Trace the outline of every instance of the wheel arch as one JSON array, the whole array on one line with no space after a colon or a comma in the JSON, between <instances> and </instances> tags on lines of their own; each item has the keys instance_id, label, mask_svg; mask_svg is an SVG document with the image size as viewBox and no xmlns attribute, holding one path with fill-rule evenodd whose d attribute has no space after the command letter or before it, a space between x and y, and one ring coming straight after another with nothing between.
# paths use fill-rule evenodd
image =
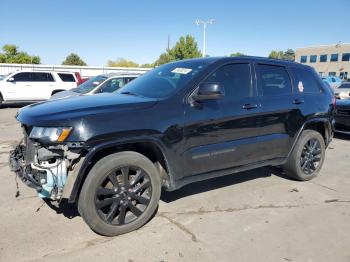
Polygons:
<instances>
[{"instance_id":1,"label":"wheel arch","mask_svg":"<svg viewBox=\"0 0 350 262\"><path fill-rule=\"evenodd\" d=\"M64 89L56 89L51 92L51 96L57 93L62 92L67 90Z\"/></svg>"},{"instance_id":2,"label":"wheel arch","mask_svg":"<svg viewBox=\"0 0 350 262\"><path fill-rule=\"evenodd\" d=\"M333 136L333 132L332 125L328 119L322 118L315 118L309 120L305 122L298 132L296 137L293 143L293 145L290 151L289 152L288 157L289 157L295 147L296 144L300 138L301 135L304 130L314 130L320 133L322 136L327 147Z\"/></svg>"},{"instance_id":3,"label":"wheel arch","mask_svg":"<svg viewBox=\"0 0 350 262\"><path fill-rule=\"evenodd\" d=\"M72 188L68 195L69 195L68 202L76 202L79 196L81 189L86 177L91 169L97 161L110 154L125 151L132 151L137 152L145 156L153 162L158 170L161 176L163 187L168 187L172 180L172 174L171 169L164 147L161 142L156 139L151 138L147 139L139 139L124 141L117 141L105 143L91 148L84 158L82 159L81 168L75 172L78 172L74 181Z\"/></svg>"}]
</instances>

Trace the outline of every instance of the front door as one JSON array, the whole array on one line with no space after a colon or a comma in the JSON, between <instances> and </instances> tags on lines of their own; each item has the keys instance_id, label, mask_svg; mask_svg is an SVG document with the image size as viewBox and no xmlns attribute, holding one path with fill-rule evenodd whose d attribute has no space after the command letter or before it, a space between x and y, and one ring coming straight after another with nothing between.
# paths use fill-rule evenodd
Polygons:
<instances>
[{"instance_id":1,"label":"front door","mask_svg":"<svg viewBox=\"0 0 350 262\"><path fill-rule=\"evenodd\" d=\"M186 142L184 156L185 176L193 175L247 164L253 162L256 156L255 151L255 144L259 131L256 117L260 111L255 84L253 77L251 64L247 63L235 63L222 66L204 80L204 82L217 83L223 86L225 90L225 97L215 100L210 100L204 101L199 104L192 106L188 103L185 106L185 121L184 134Z\"/></svg>"}]
</instances>

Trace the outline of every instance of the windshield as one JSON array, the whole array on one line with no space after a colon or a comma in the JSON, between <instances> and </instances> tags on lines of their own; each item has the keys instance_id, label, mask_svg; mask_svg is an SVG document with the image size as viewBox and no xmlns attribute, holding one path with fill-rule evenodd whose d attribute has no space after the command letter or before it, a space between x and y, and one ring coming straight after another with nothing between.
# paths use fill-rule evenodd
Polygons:
<instances>
[{"instance_id":1,"label":"windshield","mask_svg":"<svg viewBox=\"0 0 350 262\"><path fill-rule=\"evenodd\" d=\"M163 98L167 97L176 92L182 88L197 74L209 65L214 60L194 61L189 60L187 61L182 61L166 64L156 68L131 82L122 88L115 92L121 94L125 94L136 95L153 98Z\"/></svg>"},{"instance_id":2,"label":"windshield","mask_svg":"<svg viewBox=\"0 0 350 262\"><path fill-rule=\"evenodd\" d=\"M85 94L91 91L96 87L101 84L101 83L107 79L107 77L103 75L99 75L97 76L92 78L78 86L78 87L71 89L71 91L82 94Z\"/></svg>"},{"instance_id":3,"label":"windshield","mask_svg":"<svg viewBox=\"0 0 350 262\"><path fill-rule=\"evenodd\" d=\"M0 81L6 78L9 74L5 75L0 75Z\"/></svg>"}]
</instances>

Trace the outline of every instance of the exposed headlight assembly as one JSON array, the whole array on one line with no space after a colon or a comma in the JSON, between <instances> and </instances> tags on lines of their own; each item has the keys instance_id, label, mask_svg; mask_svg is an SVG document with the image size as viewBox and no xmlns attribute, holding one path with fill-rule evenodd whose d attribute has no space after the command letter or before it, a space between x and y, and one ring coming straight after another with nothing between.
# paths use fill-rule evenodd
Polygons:
<instances>
[{"instance_id":1,"label":"exposed headlight assembly","mask_svg":"<svg viewBox=\"0 0 350 262\"><path fill-rule=\"evenodd\" d=\"M36 139L40 141L46 143L44 142L59 143L64 142L69 135L72 129L71 127L34 127L31 132L29 137L33 139Z\"/></svg>"}]
</instances>

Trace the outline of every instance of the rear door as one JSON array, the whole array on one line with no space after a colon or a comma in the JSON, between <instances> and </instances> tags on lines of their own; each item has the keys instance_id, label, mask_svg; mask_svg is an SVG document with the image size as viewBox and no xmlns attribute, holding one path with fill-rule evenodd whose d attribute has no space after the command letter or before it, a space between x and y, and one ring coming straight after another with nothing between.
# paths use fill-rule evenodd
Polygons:
<instances>
[{"instance_id":1,"label":"rear door","mask_svg":"<svg viewBox=\"0 0 350 262\"><path fill-rule=\"evenodd\" d=\"M250 63L235 63L222 66L209 76L204 82L218 83L225 88L225 97L220 99L204 101L198 106L185 105L185 149L184 156L185 176L188 176L247 164L255 161L257 152L255 149L256 140L259 133L258 123L255 118L259 113L260 109L258 105L257 94L252 76L252 68Z\"/></svg>"},{"instance_id":2,"label":"rear door","mask_svg":"<svg viewBox=\"0 0 350 262\"><path fill-rule=\"evenodd\" d=\"M57 86L54 78L51 73L47 72L31 72L31 81L32 82L28 83L28 87L26 90L28 98L28 100L45 100L49 99L51 95L53 90L57 89Z\"/></svg>"},{"instance_id":3,"label":"rear door","mask_svg":"<svg viewBox=\"0 0 350 262\"><path fill-rule=\"evenodd\" d=\"M262 109L262 113L260 117L260 129L258 141L260 154L259 155L259 160L262 161L287 157L293 141L294 135L302 123L301 119L300 112L297 108L295 98L293 95L292 81L289 73L286 67L272 64L256 64L256 70L258 82L258 86L260 101Z\"/></svg>"},{"instance_id":4,"label":"rear door","mask_svg":"<svg viewBox=\"0 0 350 262\"><path fill-rule=\"evenodd\" d=\"M77 87L77 81L75 78L73 73L68 73L69 72L65 73L57 73L57 75L59 79L56 79L56 83L57 89L63 89L65 90Z\"/></svg>"}]
</instances>

